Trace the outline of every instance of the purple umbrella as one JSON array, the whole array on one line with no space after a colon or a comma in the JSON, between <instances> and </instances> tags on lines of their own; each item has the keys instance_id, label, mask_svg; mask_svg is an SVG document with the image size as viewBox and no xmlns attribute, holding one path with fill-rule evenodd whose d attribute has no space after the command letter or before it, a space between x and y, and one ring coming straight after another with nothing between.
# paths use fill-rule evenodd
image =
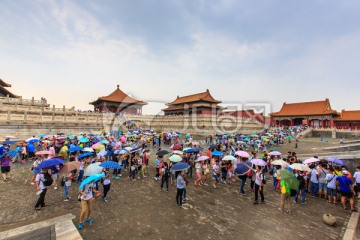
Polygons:
<instances>
[{"instance_id":1,"label":"purple umbrella","mask_svg":"<svg viewBox=\"0 0 360 240\"><path fill-rule=\"evenodd\" d=\"M260 159L252 159L251 162L252 163L257 166L266 166L267 164L264 160Z\"/></svg>"},{"instance_id":2,"label":"purple umbrella","mask_svg":"<svg viewBox=\"0 0 360 240\"><path fill-rule=\"evenodd\" d=\"M344 161L334 157L330 157L332 158L328 158L327 160L334 163L341 165L346 165L346 163Z\"/></svg>"}]
</instances>

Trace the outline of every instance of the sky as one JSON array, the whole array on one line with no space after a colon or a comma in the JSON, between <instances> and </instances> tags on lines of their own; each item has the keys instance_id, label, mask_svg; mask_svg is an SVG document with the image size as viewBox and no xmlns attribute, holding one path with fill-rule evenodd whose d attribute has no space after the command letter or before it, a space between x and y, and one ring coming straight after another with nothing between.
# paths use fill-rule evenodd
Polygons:
<instances>
[{"instance_id":1,"label":"sky","mask_svg":"<svg viewBox=\"0 0 360 240\"><path fill-rule=\"evenodd\" d=\"M360 0L339 1L317 0L291 1L283 0L256 1L230 0L82 0L75 1L39 0L2 0L0 11L0 79L12 84L11 92L26 98L46 98L51 105L73 107L84 110L93 109L88 103L113 92L117 85L130 96L150 103L142 109L144 114L156 114L176 97L210 90L213 97L223 102L223 106L239 106L266 105L270 111L278 111L284 103L322 100L329 97L333 109L340 111L344 109L360 109L359 99L360 81Z\"/></svg>"}]
</instances>

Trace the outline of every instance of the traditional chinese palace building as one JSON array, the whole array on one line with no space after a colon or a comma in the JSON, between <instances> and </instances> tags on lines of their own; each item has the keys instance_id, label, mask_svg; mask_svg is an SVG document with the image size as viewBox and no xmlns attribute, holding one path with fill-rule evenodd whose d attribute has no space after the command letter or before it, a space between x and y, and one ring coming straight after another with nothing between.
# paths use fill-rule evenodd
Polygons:
<instances>
[{"instance_id":1,"label":"traditional chinese palace building","mask_svg":"<svg viewBox=\"0 0 360 240\"><path fill-rule=\"evenodd\" d=\"M11 84L9 84L0 79L0 97L7 97L14 98L18 98L20 97L12 93L7 89L5 89L11 87Z\"/></svg>"},{"instance_id":2,"label":"traditional chinese palace building","mask_svg":"<svg viewBox=\"0 0 360 240\"><path fill-rule=\"evenodd\" d=\"M334 124L336 128L341 129L345 129L360 130L360 110L353 110L349 111L345 110L342 110L341 114L340 112L340 117L334 119Z\"/></svg>"},{"instance_id":3,"label":"traditional chinese palace building","mask_svg":"<svg viewBox=\"0 0 360 240\"><path fill-rule=\"evenodd\" d=\"M108 112L117 113L138 114L142 114L142 107L148 103L138 100L137 100L129 96L119 89L119 85L117 85L117 89L107 96L99 97L97 100L90 103L92 105L94 105L94 111L97 112Z\"/></svg>"},{"instance_id":4,"label":"traditional chinese palace building","mask_svg":"<svg viewBox=\"0 0 360 240\"><path fill-rule=\"evenodd\" d=\"M334 123L333 119L337 118L339 115L336 111L332 109L328 98L323 101L308 102L296 103L284 103L280 111L270 114L273 123L280 126L286 126L303 125L301 124L307 125L311 127L318 127L329 128L334 127Z\"/></svg>"},{"instance_id":5,"label":"traditional chinese palace building","mask_svg":"<svg viewBox=\"0 0 360 240\"><path fill-rule=\"evenodd\" d=\"M204 92L186 96L178 97L173 101L167 104L168 108L162 109L166 115L182 115L187 114L185 115L198 114L218 114L221 110L223 108L217 105L222 102L213 98L208 89Z\"/></svg>"}]
</instances>

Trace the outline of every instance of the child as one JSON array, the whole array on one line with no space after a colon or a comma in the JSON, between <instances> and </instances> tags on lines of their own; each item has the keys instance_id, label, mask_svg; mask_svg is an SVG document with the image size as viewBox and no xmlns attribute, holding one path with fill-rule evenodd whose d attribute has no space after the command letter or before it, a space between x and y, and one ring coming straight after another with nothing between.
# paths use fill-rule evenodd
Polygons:
<instances>
[{"instance_id":1,"label":"child","mask_svg":"<svg viewBox=\"0 0 360 240\"><path fill-rule=\"evenodd\" d=\"M228 166L228 171L227 169L229 178L232 182L235 182L234 177L233 171L233 167L232 163L229 163Z\"/></svg>"},{"instance_id":2,"label":"child","mask_svg":"<svg viewBox=\"0 0 360 240\"><path fill-rule=\"evenodd\" d=\"M66 202L69 201L69 192L73 178L73 174L70 172L69 172L64 175L65 186L64 184L64 200L62 200Z\"/></svg>"},{"instance_id":3,"label":"child","mask_svg":"<svg viewBox=\"0 0 360 240\"><path fill-rule=\"evenodd\" d=\"M106 167L103 171L105 175L105 177L104 177L102 182L104 191L103 194L103 198L105 202L109 202L109 199L107 195L110 189L110 180L109 169L107 168Z\"/></svg>"}]
</instances>

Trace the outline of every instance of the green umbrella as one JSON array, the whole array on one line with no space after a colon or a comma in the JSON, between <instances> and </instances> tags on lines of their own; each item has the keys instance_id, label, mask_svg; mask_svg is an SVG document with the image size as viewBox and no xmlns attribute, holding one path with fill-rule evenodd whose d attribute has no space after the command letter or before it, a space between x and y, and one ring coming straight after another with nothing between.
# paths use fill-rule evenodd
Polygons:
<instances>
[{"instance_id":1,"label":"green umbrella","mask_svg":"<svg viewBox=\"0 0 360 240\"><path fill-rule=\"evenodd\" d=\"M279 151L279 148L270 148L270 151Z\"/></svg>"},{"instance_id":2,"label":"green umbrella","mask_svg":"<svg viewBox=\"0 0 360 240\"><path fill-rule=\"evenodd\" d=\"M256 134L250 134L250 137L258 137L258 135Z\"/></svg>"},{"instance_id":3,"label":"green umbrella","mask_svg":"<svg viewBox=\"0 0 360 240\"><path fill-rule=\"evenodd\" d=\"M286 136L287 139L292 139L292 136Z\"/></svg>"},{"instance_id":4,"label":"green umbrella","mask_svg":"<svg viewBox=\"0 0 360 240\"><path fill-rule=\"evenodd\" d=\"M290 189L298 190L299 186L299 182L296 177L293 173L286 169L282 169L284 170L280 170L280 171L281 180L284 180Z\"/></svg>"}]
</instances>

